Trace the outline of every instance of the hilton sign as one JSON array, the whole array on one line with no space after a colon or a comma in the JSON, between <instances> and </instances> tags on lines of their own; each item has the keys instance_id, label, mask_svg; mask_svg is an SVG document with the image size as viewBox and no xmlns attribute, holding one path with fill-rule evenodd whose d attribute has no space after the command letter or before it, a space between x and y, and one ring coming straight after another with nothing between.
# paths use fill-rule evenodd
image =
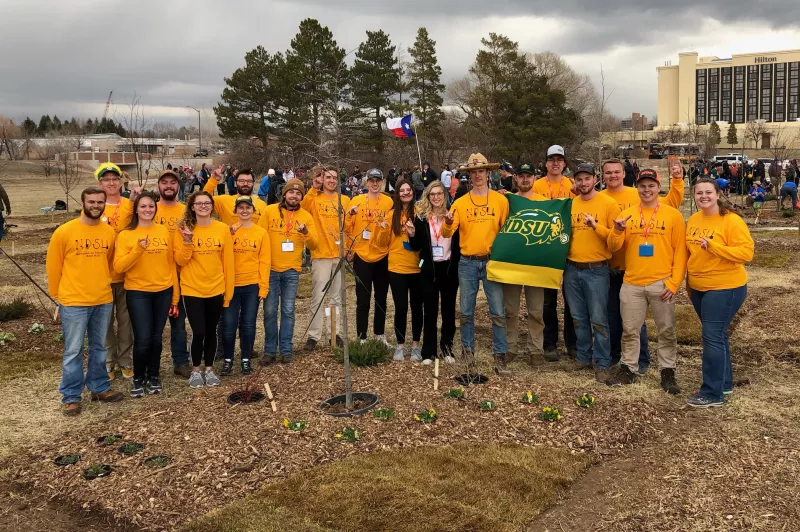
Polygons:
<instances>
[{"instance_id":1,"label":"hilton sign","mask_svg":"<svg viewBox=\"0 0 800 532\"><path fill-rule=\"evenodd\" d=\"M777 57L770 57L760 56L754 58L754 62L757 63L770 63L777 62Z\"/></svg>"}]
</instances>

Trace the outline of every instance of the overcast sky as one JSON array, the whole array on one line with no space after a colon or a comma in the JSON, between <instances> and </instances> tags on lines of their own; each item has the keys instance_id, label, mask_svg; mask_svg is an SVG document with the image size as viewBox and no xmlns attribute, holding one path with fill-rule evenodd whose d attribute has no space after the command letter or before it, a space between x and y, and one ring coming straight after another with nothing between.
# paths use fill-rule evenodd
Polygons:
<instances>
[{"instance_id":1,"label":"overcast sky","mask_svg":"<svg viewBox=\"0 0 800 532\"><path fill-rule=\"evenodd\" d=\"M637 111L652 117L656 114L656 68L685 50L724 57L739 53L800 48L800 0L745 1L741 0L640 0L636 2L616 0L333 0L158 0L0 0L0 113L19 120L29 114L35 121L43 114L86 117L101 116L109 90L114 90L112 115L119 116L136 91L152 120L169 120L179 124L194 124L197 115L185 105L209 109L217 102L226 77L243 64L244 53L260 44L271 52L286 50L302 19L312 17L329 27L340 45L348 51L357 47L367 30L384 29L396 45L408 48L413 42L418 27L425 26L435 41L445 84L464 75L480 46L480 39L490 32L502 33L519 42L522 51L553 51L563 56L576 71L589 74L599 85L601 64L604 70L610 110L623 117ZM209 111L203 120L213 120Z\"/></svg>"}]
</instances>

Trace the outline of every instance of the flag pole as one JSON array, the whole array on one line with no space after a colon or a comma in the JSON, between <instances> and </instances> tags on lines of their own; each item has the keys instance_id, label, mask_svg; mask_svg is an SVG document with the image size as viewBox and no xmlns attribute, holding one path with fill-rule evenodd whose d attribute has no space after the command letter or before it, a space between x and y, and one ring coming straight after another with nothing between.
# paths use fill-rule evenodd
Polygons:
<instances>
[{"instance_id":1,"label":"flag pole","mask_svg":"<svg viewBox=\"0 0 800 532\"><path fill-rule=\"evenodd\" d=\"M414 130L414 134L416 142L417 150L418 148L419 166L421 172L423 168L423 166L421 157L421 153L419 143L419 136L417 132L416 127ZM413 119L413 114L412 116L412 121Z\"/></svg>"}]
</instances>

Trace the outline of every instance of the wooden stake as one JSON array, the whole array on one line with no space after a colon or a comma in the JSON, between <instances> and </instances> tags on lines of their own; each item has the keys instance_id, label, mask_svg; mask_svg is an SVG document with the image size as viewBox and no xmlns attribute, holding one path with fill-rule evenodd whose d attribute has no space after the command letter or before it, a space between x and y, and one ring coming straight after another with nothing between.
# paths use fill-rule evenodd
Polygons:
<instances>
[{"instance_id":1,"label":"wooden stake","mask_svg":"<svg viewBox=\"0 0 800 532\"><path fill-rule=\"evenodd\" d=\"M336 332L337 314L337 306L330 306L330 317L331 343L332 348L336 347L336 338L337 330Z\"/></svg>"},{"instance_id":2,"label":"wooden stake","mask_svg":"<svg viewBox=\"0 0 800 532\"><path fill-rule=\"evenodd\" d=\"M439 358L435 358L434 363L434 391L438 391L439 383Z\"/></svg>"},{"instance_id":3,"label":"wooden stake","mask_svg":"<svg viewBox=\"0 0 800 532\"><path fill-rule=\"evenodd\" d=\"M271 389L268 383L265 383L264 386L266 394L270 401L271 407L273 412L277 412L277 409Z\"/></svg>"},{"instance_id":4,"label":"wooden stake","mask_svg":"<svg viewBox=\"0 0 800 532\"><path fill-rule=\"evenodd\" d=\"M15 241L12 241L11 246L11 253L12 257L15 256Z\"/></svg>"}]
</instances>

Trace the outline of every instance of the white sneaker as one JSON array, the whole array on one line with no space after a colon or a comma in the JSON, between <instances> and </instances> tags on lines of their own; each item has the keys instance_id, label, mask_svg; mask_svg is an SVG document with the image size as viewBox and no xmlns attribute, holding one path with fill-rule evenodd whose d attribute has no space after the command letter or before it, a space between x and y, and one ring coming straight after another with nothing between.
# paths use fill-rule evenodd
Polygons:
<instances>
[{"instance_id":1,"label":"white sneaker","mask_svg":"<svg viewBox=\"0 0 800 532\"><path fill-rule=\"evenodd\" d=\"M391 347L385 335L376 335L376 337L375 338L385 344L386 346Z\"/></svg>"},{"instance_id":2,"label":"white sneaker","mask_svg":"<svg viewBox=\"0 0 800 532\"><path fill-rule=\"evenodd\" d=\"M411 352L411 356L410 360L415 362L419 362L422 361L421 349L422 348L418 346L414 347L412 346Z\"/></svg>"},{"instance_id":3,"label":"white sneaker","mask_svg":"<svg viewBox=\"0 0 800 532\"><path fill-rule=\"evenodd\" d=\"M446 356L444 360L445 360L446 363L450 364L454 364L455 362L455 358L451 356Z\"/></svg>"},{"instance_id":4,"label":"white sneaker","mask_svg":"<svg viewBox=\"0 0 800 532\"><path fill-rule=\"evenodd\" d=\"M366 343L366 339L360 339L360 345L362 345Z\"/></svg>"},{"instance_id":5,"label":"white sneaker","mask_svg":"<svg viewBox=\"0 0 800 532\"><path fill-rule=\"evenodd\" d=\"M433 360L431 359L424 359L422 362L423 365L431 365L433 362Z\"/></svg>"},{"instance_id":6,"label":"white sneaker","mask_svg":"<svg viewBox=\"0 0 800 532\"><path fill-rule=\"evenodd\" d=\"M404 351L404 346L397 346L393 358L394 361L403 361L404 359L405 349Z\"/></svg>"}]
</instances>

